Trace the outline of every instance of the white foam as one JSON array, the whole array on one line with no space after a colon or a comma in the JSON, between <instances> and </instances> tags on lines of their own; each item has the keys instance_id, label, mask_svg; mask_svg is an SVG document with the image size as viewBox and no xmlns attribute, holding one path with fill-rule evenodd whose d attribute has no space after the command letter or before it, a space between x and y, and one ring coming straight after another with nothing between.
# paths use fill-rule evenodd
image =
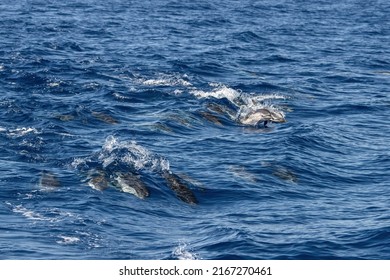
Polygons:
<instances>
[{"instance_id":1,"label":"white foam","mask_svg":"<svg viewBox=\"0 0 390 280\"><path fill-rule=\"evenodd\" d=\"M108 136L102 148L102 152L99 157L100 160L102 160L105 166L114 161L119 159L123 163L129 164L133 166L137 170L143 169L148 167L153 170L169 170L169 162L165 159L159 156L152 154L149 150L133 141L119 141L113 136ZM123 149L124 153L118 154L115 152Z\"/></svg>"},{"instance_id":2,"label":"white foam","mask_svg":"<svg viewBox=\"0 0 390 280\"><path fill-rule=\"evenodd\" d=\"M7 135L11 137L21 137L28 134L32 133L34 134L38 134L40 133L36 128L32 127L23 127L19 128L13 129L8 130L8 131Z\"/></svg>"},{"instance_id":3,"label":"white foam","mask_svg":"<svg viewBox=\"0 0 390 280\"><path fill-rule=\"evenodd\" d=\"M193 89L189 92L198 98L202 99L203 98L212 98L221 99L225 98L231 102L234 105L238 107L249 107L256 106L260 103L264 103L265 101L279 99L286 99L286 97L282 95L276 93L268 94L245 93L240 90L236 90L225 85L216 83L210 83L209 85L214 88L210 91L206 91L195 89ZM264 104L259 104L263 106Z\"/></svg>"},{"instance_id":4,"label":"white foam","mask_svg":"<svg viewBox=\"0 0 390 280\"><path fill-rule=\"evenodd\" d=\"M0 72L3 71L4 71L5 67L2 65L0 65Z\"/></svg>"},{"instance_id":5,"label":"white foam","mask_svg":"<svg viewBox=\"0 0 390 280\"><path fill-rule=\"evenodd\" d=\"M19 213L28 218L28 219L35 220L46 220L43 216L38 213L35 212L24 207L20 205L14 207L13 212L15 213Z\"/></svg>"},{"instance_id":6,"label":"white foam","mask_svg":"<svg viewBox=\"0 0 390 280\"><path fill-rule=\"evenodd\" d=\"M35 198L36 195L33 193L29 193L25 194L25 197L21 199L27 200Z\"/></svg>"},{"instance_id":7,"label":"white foam","mask_svg":"<svg viewBox=\"0 0 390 280\"><path fill-rule=\"evenodd\" d=\"M274 94L268 94L256 95L252 95L251 98L257 102L264 102L266 100L276 100L278 99L283 100L287 99L287 97L283 95L276 93L272 93Z\"/></svg>"},{"instance_id":8,"label":"white foam","mask_svg":"<svg viewBox=\"0 0 390 280\"><path fill-rule=\"evenodd\" d=\"M101 150L96 153L85 158L75 158L71 164L71 167L81 169L88 166L88 163L97 159L98 163L102 165L103 169L114 163L116 163L128 165L137 170L146 169L153 171L165 171L169 170L169 161L166 159L149 151L149 150L133 141L121 141L111 135L106 138L105 142L102 146Z\"/></svg>"},{"instance_id":9,"label":"white foam","mask_svg":"<svg viewBox=\"0 0 390 280\"><path fill-rule=\"evenodd\" d=\"M91 82L83 85L83 88L90 89L96 89L100 87L100 84L96 82Z\"/></svg>"},{"instance_id":10,"label":"white foam","mask_svg":"<svg viewBox=\"0 0 390 280\"><path fill-rule=\"evenodd\" d=\"M186 79L189 78L185 75L180 77L180 76L175 75L161 74L156 78L146 79L142 78L138 79L139 82L144 85L149 86L179 86L190 87L193 85Z\"/></svg>"},{"instance_id":11,"label":"white foam","mask_svg":"<svg viewBox=\"0 0 390 280\"><path fill-rule=\"evenodd\" d=\"M111 163L115 162L117 158L116 155L110 155L108 156L102 155L98 158L102 161L102 165L104 169L105 168L111 164Z\"/></svg>"},{"instance_id":12,"label":"white foam","mask_svg":"<svg viewBox=\"0 0 390 280\"><path fill-rule=\"evenodd\" d=\"M186 243L182 242L176 247L175 247L172 253L173 257L174 257L180 260L197 260L198 258L196 254L189 251L187 247L189 246Z\"/></svg>"},{"instance_id":13,"label":"white foam","mask_svg":"<svg viewBox=\"0 0 390 280\"><path fill-rule=\"evenodd\" d=\"M66 219L76 220L81 219L76 215L72 214L71 212L67 212L57 208L47 208L39 209L38 211L30 209L22 205L15 205L9 202L4 202L8 206L12 212L20 215L34 222L42 222L57 223L62 221ZM30 199L29 197L25 199Z\"/></svg>"},{"instance_id":14,"label":"white foam","mask_svg":"<svg viewBox=\"0 0 390 280\"><path fill-rule=\"evenodd\" d=\"M80 166L85 165L86 165L86 158L74 158L71 164L71 167L75 169L78 169Z\"/></svg>"},{"instance_id":15,"label":"white foam","mask_svg":"<svg viewBox=\"0 0 390 280\"><path fill-rule=\"evenodd\" d=\"M52 82L47 85L50 87L56 87L60 86L61 82Z\"/></svg>"},{"instance_id":16,"label":"white foam","mask_svg":"<svg viewBox=\"0 0 390 280\"><path fill-rule=\"evenodd\" d=\"M149 79L142 82L144 85L153 86L184 86L188 87L192 85L191 83L182 79L175 79L169 78L167 79Z\"/></svg>"},{"instance_id":17,"label":"white foam","mask_svg":"<svg viewBox=\"0 0 390 280\"><path fill-rule=\"evenodd\" d=\"M30 141L26 139L22 140L21 144L19 145L24 146L35 148L36 148L42 145L43 143L43 139L41 137L37 137L36 140L37 141L31 142Z\"/></svg>"},{"instance_id":18,"label":"white foam","mask_svg":"<svg viewBox=\"0 0 390 280\"><path fill-rule=\"evenodd\" d=\"M41 220L39 221L49 220L40 214L28 209L21 205L17 205L15 206L10 203L6 202L6 204L10 206L12 211L12 212L23 215L25 217L30 220Z\"/></svg>"},{"instance_id":19,"label":"white foam","mask_svg":"<svg viewBox=\"0 0 390 280\"><path fill-rule=\"evenodd\" d=\"M114 92L112 95L117 99L124 100L128 99L129 98L117 92Z\"/></svg>"},{"instance_id":20,"label":"white foam","mask_svg":"<svg viewBox=\"0 0 390 280\"><path fill-rule=\"evenodd\" d=\"M194 89L189 92L198 98L214 98L221 99L225 98L229 100L230 102L235 103L235 100L242 94L241 92L228 87L224 85L216 84L210 84L216 87L214 89L210 91L206 91Z\"/></svg>"},{"instance_id":21,"label":"white foam","mask_svg":"<svg viewBox=\"0 0 390 280\"><path fill-rule=\"evenodd\" d=\"M76 237L67 236L59 235L61 236L57 236L62 239L60 240L58 240L57 243L60 244L68 245L78 243L80 240L80 238Z\"/></svg>"}]
</instances>

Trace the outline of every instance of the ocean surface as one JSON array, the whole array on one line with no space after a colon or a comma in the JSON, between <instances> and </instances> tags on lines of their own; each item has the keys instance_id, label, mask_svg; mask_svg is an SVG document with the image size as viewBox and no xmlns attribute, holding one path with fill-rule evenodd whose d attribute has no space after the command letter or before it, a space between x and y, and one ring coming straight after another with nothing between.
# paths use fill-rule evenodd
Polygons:
<instances>
[{"instance_id":1,"label":"ocean surface","mask_svg":"<svg viewBox=\"0 0 390 280\"><path fill-rule=\"evenodd\" d=\"M357 0L325 1L289 0L165 1L86 0L82 1L28 0L15 1L1 0L0 9L0 259L390 259L390 2L386 0L363 1ZM133 174L147 186L150 195L143 199L124 191L112 182L118 171ZM240 118L260 109L266 109L284 116L286 122L251 125L241 123ZM189 204L179 198L163 174L172 174L197 198L198 204ZM103 191L91 188L92 174L104 174L108 188Z\"/></svg>"}]
</instances>

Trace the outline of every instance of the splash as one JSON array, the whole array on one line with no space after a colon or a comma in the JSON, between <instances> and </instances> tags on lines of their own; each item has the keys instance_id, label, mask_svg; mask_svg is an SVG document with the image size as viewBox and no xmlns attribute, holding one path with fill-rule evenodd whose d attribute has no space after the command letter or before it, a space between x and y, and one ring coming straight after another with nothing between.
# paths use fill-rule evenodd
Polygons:
<instances>
[{"instance_id":1,"label":"splash","mask_svg":"<svg viewBox=\"0 0 390 280\"><path fill-rule=\"evenodd\" d=\"M70 217L73 215L70 213L61 211L55 208L47 209L42 209L39 214L39 212L29 209L24 206L20 204L19 205L15 205L9 202L5 202L5 204L9 207L12 212L23 216L29 220L31 220L35 222L40 221L46 221L52 223L58 222L66 218L66 217Z\"/></svg>"},{"instance_id":2,"label":"splash","mask_svg":"<svg viewBox=\"0 0 390 280\"><path fill-rule=\"evenodd\" d=\"M60 81L55 81L48 83L48 86L52 88L57 87L58 87L63 83Z\"/></svg>"},{"instance_id":3,"label":"splash","mask_svg":"<svg viewBox=\"0 0 390 280\"><path fill-rule=\"evenodd\" d=\"M15 213L20 214L30 220L46 221L50 221L51 219L45 217L38 213L28 209L21 205L16 205L16 206L9 204L8 205L12 207L12 211Z\"/></svg>"},{"instance_id":4,"label":"splash","mask_svg":"<svg viewBox=\"0 0 390 280\"><path fill-rule=\"evenodd\" d=\"M198 259L198 257L195 253L189 252L191 251L187 248L188 246L189 245L183 242L179 242L181 243L176 247L174 249L172 253L173 258L180 260L194 260Z\"/></svg>"},{"instance_id":5,"label":"splash","mask_svg":"<svg viewBox=\"0 0 390 280\"><path fill-rule=\"evenodd\" d=\"M193 85L188 81L188 77L185 75L181 77L176 75L174 75L160 74L159 77L152 79L139 79L138 81L144 85L149 86L180 86L189 87Z\"/></svg>"},{"instance_id":6,"label":"splash","mask_svg":"<svg viewBox=\"0 0 390 280\"><path fill-rule=\"evenodd\" d=\"M224 99L228 100L235 109L233 114L229 112L228 114L232 120L239 122L244 119L251 114L261 109L266 109L279 115L284 118L284 112L276 106L277 105L272 104L272 100L282 99L286 99L286 97L277 93L260 95L260 94L251 93L247 93L227 87L226 85L214 83L210 83L209 85L214 88L210 91L206 91L194 89L189 92L199 99L208 99L212 98L217 99Z\"/></svg>"},{"instance_id":7,"label":"splash","mask_svg":"<svg viewBox=\"0 0 390 280\"><path fill-rule=\"evenodd\" d=\"M189 92L198 98L202 99L203 98L212 98L221 99L225 98L227 99L234 104L235 104L237 99L241 96L242 92L235 90L224 85L218 84L209 84L214 87L214 89L210 91L206 91L195 89L194 89Z\"/></svg>"},{"instance_id":8,"label":"splash","mask_svg":"<svg viewBox=\"0 0 390 280\"><path fill-rule=\"evenodd\" d=\"M74 158L70 165L71 168L74 169L84 169L88 168L87 161L87 159L85 158Z\"/></svg>"},{"instance_id":9,"label":"splash","mask_svg":"<svg viewBox=\"0 0 390 280\"><path fill-rule=\"evenodd\" d=\"M57 236L61 239L57 241L58 244L67 245L75 244L80 242L80 238L76 237L67 236L59 235L61 236Z\"/></svg>"},{"instance_id":10,"label":"splash","mask_svg":"<svg viewBox=\"0 0 390 280\"><path fill-rule=\"evenodd\" d=\"M92 165L100 165L105 169L115 166L131 168L137 170L147 170L157 172L169 171L169 161L166 159L149 151L149 150L133 141L120 141L115 137L110 135L106 139L100 150L92 155L85 158L75 158L70 166L80 169L88 168Z\"/></svg>"},{"instance_id":11,"label":"splash","mask_svg":"<svg viewBox=\"0 0 390 280\"><path fill-rule=\"evenodd\" d=\"M206 91L195 89L193 89L189 92L200 99L207 98L205 99L212 98L221 99L225 98L238 107L244 105L248 106L269 100L282 99L287 99L287 97L278 93L266 94L246 93L240 90L236 90L227 86L223 84L215 83L208 84L212 87L212 91Z\"/></svg>"},{"instance_id":12,"label":"splash","mask_svg":"<svg viewBox=\"0 0 390 280\"><path fill-rule=\"evenodd\" d=\"M21 137L28 134L38 134L40 133L36 128L32 127L20 127L22 128L11 129L7 131L7 135L10 137L16 138Z\"/></svg>"}]
</instances>

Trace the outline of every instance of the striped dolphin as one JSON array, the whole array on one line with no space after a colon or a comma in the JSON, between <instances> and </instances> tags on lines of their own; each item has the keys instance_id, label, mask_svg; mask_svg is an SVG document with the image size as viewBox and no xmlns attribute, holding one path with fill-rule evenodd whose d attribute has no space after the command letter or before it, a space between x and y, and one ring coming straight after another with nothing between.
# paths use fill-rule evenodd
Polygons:
<instances>
[{"instance_id":1,"label":"striped dolphin","mask_svg":"<svg viewBox=\"0 0 390 280\"><path fill-rule=\"evenodd\" d=\"M123 192L124 192L132 194L141 199L143 199L149 196L149 192L144 182L140 179L139 175L134 174L129 172L128 173L118 172L114 174L114 184Z\"/></svg>"},{"instance_id":2,"label":"striped dolphin","mask_svg":"<svg viewBox=\"0 0 390 280\"><path fill-rule=\"evenodd\" d=\"M96 173L89 175L88 184L90 187L96 190L102 191L108 188L109 186L109 182L107 174L102 170L98 170Z\"/></svg>"},{"instance_id":3,"label":"striped dolphin","mask_svg":"<svg viewBox=\"0 0 390 280\"><path fill-rule=\"evenodd\" d=\"M263 108L251 112L242 117L239 117L238 120L241 124L255 126L263 122L264 122L264 126L267 127L267 123L269 122L282 123L286 122L285 117L284 119L284 114L281 112L270 109Z\"/></svg>"},{"instance_id":4,"label":"striped dolphin","mask_svg":"<svg viewBox=\"0 0 390 280\"><path fill-rule=\"evenodd\" d=\"M184 202L193 205L198 204L198 201L195 196L193 192L185 185L184 180L177 175L173 173L170 171L163 171L162 175L165 179L168 185L172 191L174 191L177 197Z\"/></svg>"}]
</instances>

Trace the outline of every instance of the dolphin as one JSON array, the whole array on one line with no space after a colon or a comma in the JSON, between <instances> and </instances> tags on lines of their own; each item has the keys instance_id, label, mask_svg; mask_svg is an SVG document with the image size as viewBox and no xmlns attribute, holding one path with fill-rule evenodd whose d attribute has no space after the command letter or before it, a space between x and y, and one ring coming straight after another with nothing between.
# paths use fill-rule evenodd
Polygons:
<instances>
[{"instance_id":1,"label":"dolphin","mask_svg":"<svg viewBox=\"0 0 390 280\"><path fill-rule=\"evenodd\" d=\"M115 185L123 192L129 193L134 195L141 199L143 199L149 196L149 192L148 189L145 184L140 178L140 177L132 173L127 173L117 172L114 177Z\"/></svg>"},{"instance_id":2,"label":"dolphin","mask_svg":"<svg viewBox=\"0 0 390 280\"><path fill-rule=\"evenodd\" d=\"M201 112L200 115L205 119L211 122L212 122L217 125L222 125L222 124L219 118L212 114L208 112Z\"/></svg>"},{"instance_id":3,"label":"dolphin","mask_svg":"<svg viewBox=\"0 0 390 280\"><path fill-rule=\"evenodd\" d=\"M114 125L119 123L120 122L111 116L101 112L92 111L92 116L93 116L97 119L105 123Z\"/></svg>"},{"instance_id":4,"label":"dolphin","mask_svg":"<svg viewBox=\"0 0 390 280\"><path fill-rule=\"evenodd\" d=\"M214 114L215 113L222 116L226 116L230 118L231 119L235 119L236 117L236 112L232 109L225 105L218 104L213 102L206 105L208 111L204 112L200 112L200 115L205 119L218 125L222 125L222 123L221 119Z\"/></svg>"},{"instance_id":5,"label":"dolphin","mask_svg":"<svg viewBox=\"0 0 390 280\"><path fill-rule=\"evenodd\" d=\"M191 190L184 184L184 180L170 171L165 171L161 174L165 179L168 185L175 193L178 198L184 202L193 205L199 204L195 196Z\"/></svg>"},{"instance_id":6,"label":"dolphin","mask_svg":"<svg viewBox=\"0 0 390 280\"><path fill-rule=\"evenodd\" d=\"M239 165L233 165L228 168L231 173L235 176L246 180L250 182L254 183L258 182L258 180L254 174L247 170L248 169L243 166Z\"/></svg>"},{"instance_id":7,"label":"dolphin","mask_svg":"<svg viewBox=\"0 0 390 280\"><path fill-rule=\"evenodd\" d=\"M223 105L215 103L210 103L206 106L208 110L219 114L222 115L226 115L232 118L236 115L236 112L232 109L225 105Z\"/></svg>"},{"instance_id":8,"label":"dolphin","mask_svg":"<svg viewBox=\"0 0 390 280\"><path fill-rule=\"evenodd\" d=\"M74 118L75 120L75 116L70 114L61 114L63 115L58 115L54 117L58 119L59 119L59 120L64 122L73 120Z\"/></svg>"},{"instance_id":9,"label":"dolphin","mask_svg":"<svg viewBox=\"0 0 390 280\"><path fill-rule=\"evenodd\" d=\"M298 182L298 178L296 174L295 174L290 170L286 168L282 167L278 167L273 170L272 175L273 175L281 179L292 183L296 183Z\"/></svg>"},{"instance_id":10,"label":"dolphin","mask_svg":"<svg viewBox=\"0 0 390 280\"><path fill-rule=\"evenodd\" d=\"M282 112L275 111L270 109L262 108L249 113L243 117L239 118L239 122L242 124L255 126L262 122L264 122L264 126L267 127L267 123L269 122L282 123L286 122L284 115Z\"/></svg>"},{"instance_id":11,"label":"dolphin","mask_svg":"<svg viewBox=\"0 0 390 280\"><path fill-rule=\"evenodd\" d=\"M103 191L109 187L109 182L107 174L104 170L99 169L97 170L93 169L88 172L88 186L89 186L93 189L99 191Z\"/></svg>"},{"instance_id":12,"label":"dolphin","mask_svg":"<svg viewBox=\"0 0 390 280\"><path fill-rule=\"evenodd\" d=\"M60 183L56 176L52 173L48 171L44 170L45 171L42 171L39 183L40 188L41 188L48 191L56 189L59 187L60 187Z\"/></svg>"},{"instance_id":13,"label":"dolphin","mask_svg":"<svg viewBox=\"0 0 390 280\"><path fill-rule=\"evenodd\" d=\"M88 185L92 188L96 190L102 191L108 188L109 186L109 182L107 176L104 171L99 170L98 172L89 176Z\"/></svg>"}]
</instances>

